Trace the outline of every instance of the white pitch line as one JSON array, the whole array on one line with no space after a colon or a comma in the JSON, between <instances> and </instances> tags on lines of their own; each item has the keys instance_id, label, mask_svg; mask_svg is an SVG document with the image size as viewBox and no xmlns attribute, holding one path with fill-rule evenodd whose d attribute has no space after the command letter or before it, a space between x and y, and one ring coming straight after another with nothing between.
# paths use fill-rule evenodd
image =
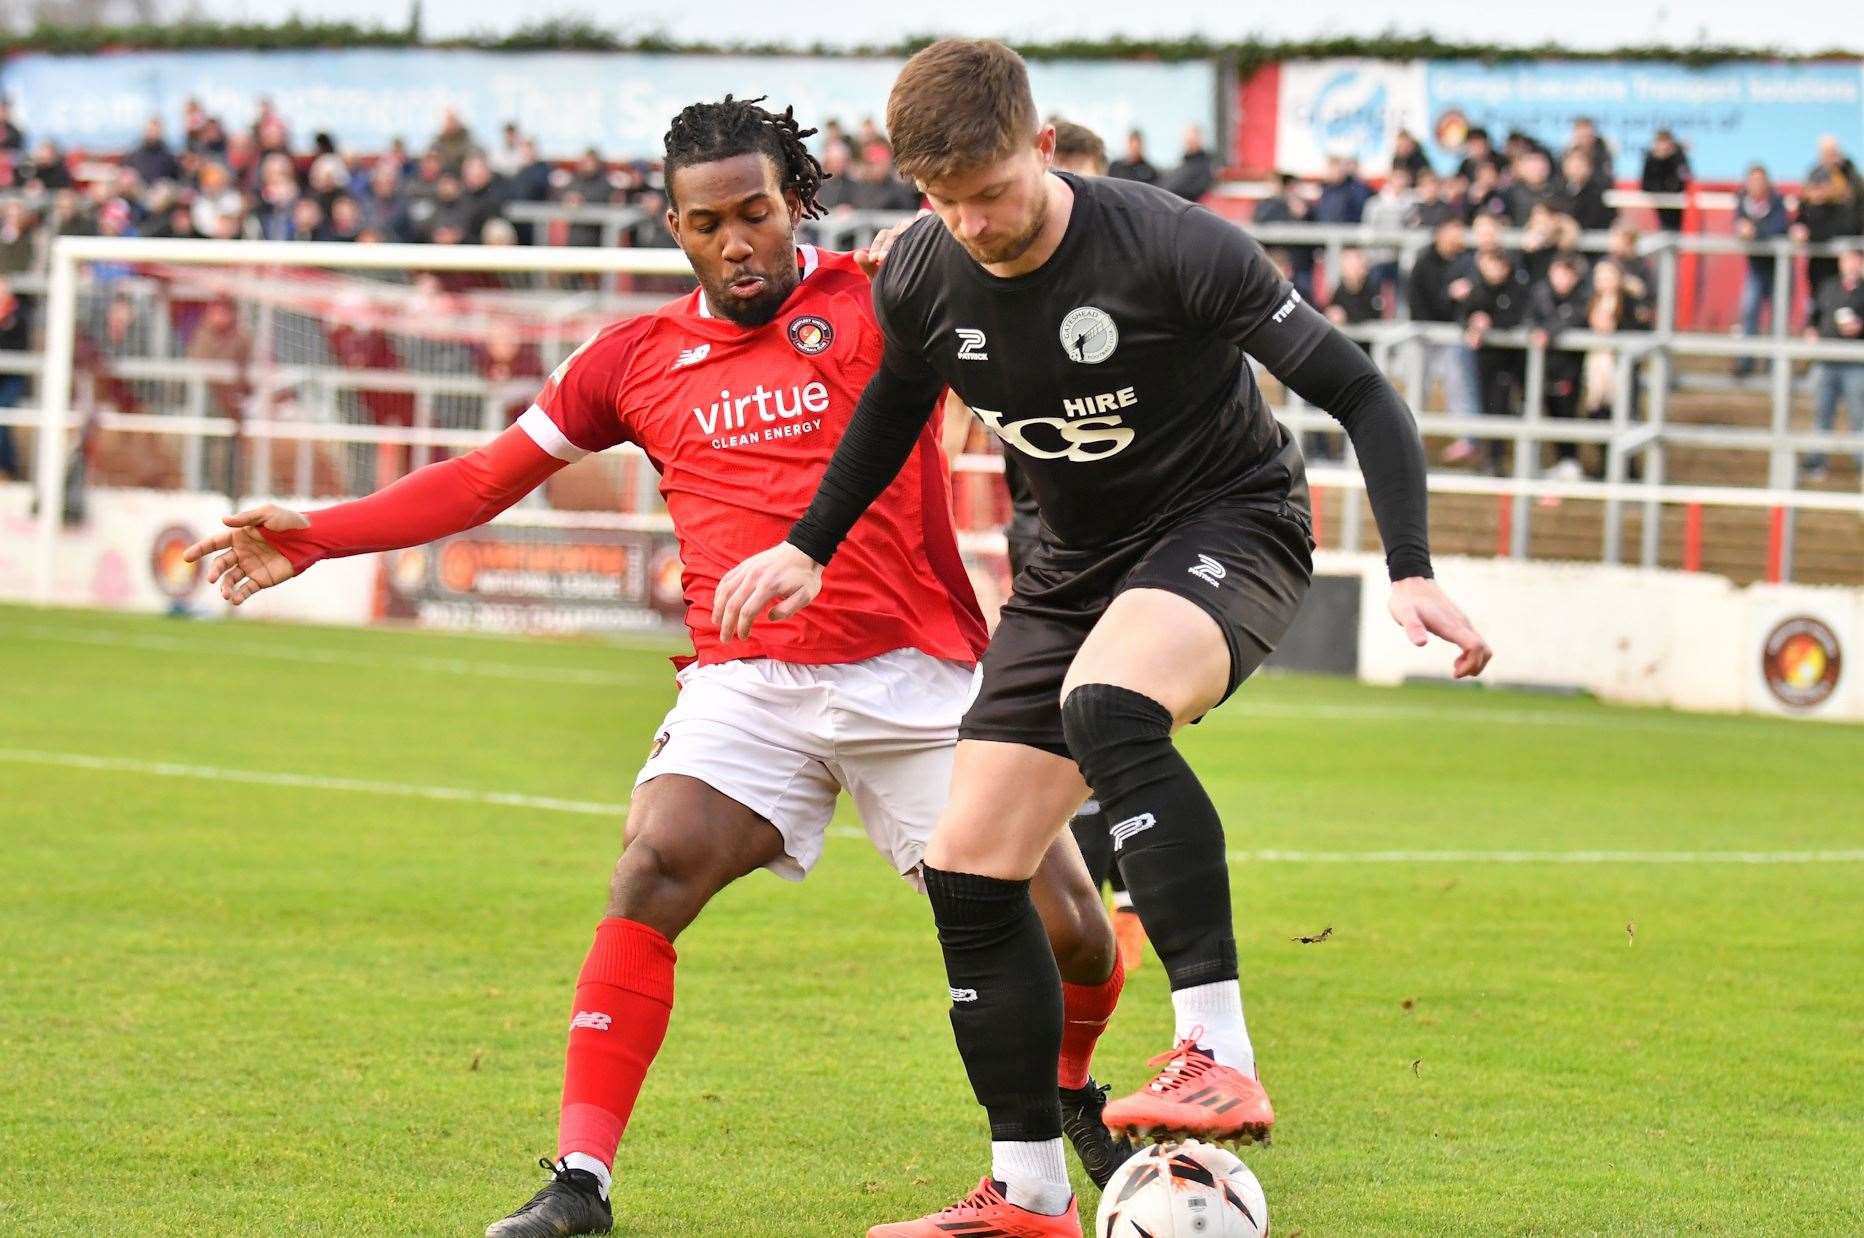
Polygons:
<instances>
[{"instance_id":1,"label":"white pitch line","mask_svg":"<svg viewBox=\"0 0 1864 1238\"><path fill-rule=\"evenodd\" d=\"M1808 851L1620 851L1598 850L1551 851L1412 850L1358 851L1234 850L1225 853L1230 864L1277 863L1361 864L1542 864L1743 864L1758 865L1843 863L1864 862L1864 848ZM866 833L853 827L834 827L829 831L834 837L866 839Z\"/></svg>"},{"instance_id":2,"label":"white pitch line","mask_svg":"<svg viewBox=\"0 0 1864 1238\"><path fill-rule=\"evenodd\" d=\"M1391 851L1229 851L1230 863L1287 863L1428 864L1737 864L1762 865L1847 863L1864 862L1864 848L1800 851L1638 851L1622 850L1520 851L1441 850Z\"/></svg>"},{"instance_id":3,"label":"white pitch line","mask_svg":"<svg viewBox=\"0 0 1864 1238\"><path fill-rule=\"evenodd\" d=\"M259 771L72 753L0 748L0 761L114 772L330 791L353 792L453 802L462 802L586 815L619 815L626 812L626 804L583 801L445 786L344 778L298 773Z\"/></svg>"},{"instance_id":4,"label":"white pitch line","mask_svg":"<svg viewBox=\"0 0 1864 1238\"><path fill-rule=\"evenodd\" d=\"M314 774L250 770L73 753L0 748L0 761L27 764L327 791L351 792L576 814L618 817L626 813L627 804L575 800L444 786L334 777ZM1762 865L1864 863L1864 848L1797 851L1610 851L1442 850L1324 851L1266 850L1228 852L1229 863L1436 864L1729 864ZM838 838L866 839L864 831L839 825L828 832Z\"/></svg>"},{"instance_id":5,"label":"white pitch line","mask_svg":"<svg viewBox=\"0 0 1864 1238\"><path fill-rule=\"evenodd\" d=\"M0 637L13 637L190 655L204 662L230 656L327 665L346 665L525 681L605 686L640 685L642 677L571 668L534 666L530 664L406 655L382 655L277 647L217 638L205 642L172 637L89 631L70 631L47 626L11 625L0 629Z\"/></svg>"},{"instance_id":6,"label":"white pitch line","mask_svg":"<svg viewBox=\"0 0 1864 1238\"><path fill-rule=\"evenodd\" d=\"M1468 706L1440 705L1343 705L1252 702L1244 695L1224 712L1211 715L1212 721L1230 725L1246 724L1255 719L1269 719L1414 722L1424 721L1474 725L1495 724L1605 730L1625 730L1698 735L1719 724L1764 723L1787 721L1760 715L1706 714L1673 714L1615 707L1582 711L1531 710L1472 703Z\"/></svg>"}]
</instances>

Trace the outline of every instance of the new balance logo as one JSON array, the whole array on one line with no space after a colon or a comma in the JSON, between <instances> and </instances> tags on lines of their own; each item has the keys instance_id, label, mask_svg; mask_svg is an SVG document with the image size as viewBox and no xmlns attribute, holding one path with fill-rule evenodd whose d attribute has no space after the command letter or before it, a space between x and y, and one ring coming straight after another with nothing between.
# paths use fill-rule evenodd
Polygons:
<instances>
[{"instance_id":1,"label":"new balance logo","mask_svg":"<svg viewBox=\"0 0 1864 1238\"><path fill-rule=\"evenodd\" d=\"M1213 587L1217 587L1227 574L1222 564L1207 554L1200 554L1198 564L1189 568L1189 573L1203 580Z\"/></svg>"},{"instance_id":2,"label":"new balance logo","mask_svg":"<svg viewBox=\"0 0 1864 1238\"><path fill-rule=\"evenodd\" d=\"M608 1031L612 1024L612 1016L603 1012L580 1011L575 1014L571 1023L572 1028L586 1028L599 1031Z\"/></svg>"},{"instance_id":3,"label":"new balance logo","mask_svg":"<svg viewBox=\"0 0 1864 1238\"><path fill-rule=\"evenodd\" d=\"M705 360L709 356L710 348L709 342L681 351L670 369L675 370L697 364Z\"/></svg>"},{"instance_id":4,"label":"new balance logo","mask_svg":"<svg viewBox=\"0 0 1864 1238\"><path fill-rule=\"evenodd\" d=\"M988 355L985 350L986 346L986 337L983 331L972 328L957 328L956 333L960 341L960 347L957 355L960 360L988 361Z\"/></svg>"},{"instance_id":5,"label":"new balance logo","mask_svg":"<svg viewBox=\"0 0 1864 1238\"><path fill-rule=\"evenodd\" d=\"M1125 842L1140 833L1153 827L1158 822L1152 813L1143 813L1119 822L1112 826L1110 831L1115 851L1121 850Z\"/></svg>"},{"instance_id":6,"label":"new balance logo","mask_svg":"<svg viewBox=\"0 0 1864 1238\"><path fill-rule=\"evenodd\" d=\"M967 988L949 987L948 991L952 1001L956 1003L975 1002L979 996L974 988Z\"/></svg>"}]
</instances>

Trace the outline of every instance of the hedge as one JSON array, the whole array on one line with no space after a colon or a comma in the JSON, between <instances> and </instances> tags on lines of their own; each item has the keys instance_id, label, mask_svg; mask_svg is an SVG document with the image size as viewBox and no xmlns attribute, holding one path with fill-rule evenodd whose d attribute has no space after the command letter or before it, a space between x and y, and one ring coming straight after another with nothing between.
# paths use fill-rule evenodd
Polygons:
<instances>
[{"instance_id":1,"label":"hedge","mask_svg":"<svg viewBox=\"0 0 1864 1238\"><path fill-rule=\"evenodd\" d=\"M711 43L678 40L656 33L627 35L580 18L556 18L528 24L508 34L432 40L421 35L418 7L413 21L403 29L291 18L276 24L213 21L195 18L160 25L64 26L43 23L6 41L7 50L75 54L130 50L401 48L458 48L495 51L561 50L707 54L907 55L934 40L935 35L914 36L891 45L848 48L768 42ZM1700 66L1735 60L1810 60L1857 56L1856 52L1837 49L1812 54L1784 52L1776 48L1712 44L1623 46L1609 49L1569 49L1556 44L1516 45L1459 42L1389 31L1375 35L1292 41L1253 40L1224 43L1195 36L1175 40L1111 38L1018 43L1021 54L1030 59L1226 60L1243 72L1276 61L1340 57L1387 60L1466 59L1488 62L1555 59L1655 61Z\"/></svg>"}]
</instances>

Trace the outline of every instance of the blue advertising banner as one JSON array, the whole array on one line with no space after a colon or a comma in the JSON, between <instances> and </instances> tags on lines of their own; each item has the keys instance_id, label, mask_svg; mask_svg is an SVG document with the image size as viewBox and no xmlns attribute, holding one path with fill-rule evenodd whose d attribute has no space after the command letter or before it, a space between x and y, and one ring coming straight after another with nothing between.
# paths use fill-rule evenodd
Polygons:
<instances>
[{"instance_id":1,"label":"blue advertising banner","mask_svg":"<svg viewBox=\"0 0 1864 1238\"><path fill-rule=\"evenodd\" d=\"M444 50L361 49L275 52L136 52L81 56L26 54L0 61L0 88L15 104L17 121L33 139L48 137L66 147L110 152L134 145L148 116L161 116L173 137L186 99L195 98L230 126L249 124L260 96L271 97L301 147L312 131L329 131L344 150L375 152L399 135L419 149L436 133L443 109L455 108L482 143L492 144L508 119L536 137L546 157L569 157L592 145L611 158L657 157L669 118L694 100L767 94L779 104L792 104L807 125L838 117L850 130L864 117L881 115L900 61L889 59L651 55L628 53L502 53ZM1166 63L1063 61L1029 65L1038 106L1096 129L1116 153L1127 129L1140 128L1157 158L1174 163L1185 128L1196 123L1214 141L1218 70L1209 62Z\"/></svg>"},{"instance_id":2,"label":"blue advertising banner","mask_svg":"<svg viewBox=\"0 0 1864 1238\"><path fill-rule=\"evenodd\" d=\"M1741 62L1694 69L1661 63L1558 61L1487 64L1465 61L1432 61L1424 65L1423 108L1430 120L1431 156L1440 166L1452 162L1448 151L1434 141L1451 135L1459 117L1488 129L1498 145L1509 130L1521 130L1559 150L1577 116L1591 117L1618 157L1618 178L1635 179L1654 130L1669 127L1686 149L1699 181L1737 181L1750 163L1761 162L1780 180L1798 180L1814 161L1818 137L1832 133L1853 156L1864 152L1864 66L1856 61L1793 63Z\"/></svg>"}]
</instances>

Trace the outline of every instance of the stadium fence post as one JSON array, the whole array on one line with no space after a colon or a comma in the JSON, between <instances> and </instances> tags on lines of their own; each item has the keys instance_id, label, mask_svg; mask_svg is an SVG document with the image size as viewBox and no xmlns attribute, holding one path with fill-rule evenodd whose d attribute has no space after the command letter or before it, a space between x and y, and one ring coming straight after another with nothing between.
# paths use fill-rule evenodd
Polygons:
<instances>
[{"instance_id":1,"label":"stadium fence post","mask_svg":"<svg viewBox=\"0 0 1864 1238\"><path fill-rule=\"evenodd\" d=\"M1798 457L1790 442L1793 395L1792 359L1783 346L1783 339L1774 346L1771 388L1772 403L1770 425L1774 440L1770 453L1769 486L1777 490L1789 490L1795 486ZM1777 506L1773 511L1774 527L1770 531L1769 581L1775 583L1790 579L1795 508ZM1783 317L1776 301L1776 321ZM1787 266L1787 259L1778 263L1780 268Z\"/></svg>"},{"instance_id":2,"label":"stadium fence post","mask_svg":"<svg viewBox=\"0 0 1864 1238\"><path fill-rule=\"evenodd\" d=\"M1623 505L1622 488L1627 476L1627 450L1624 440L1631 421L1633 394L1632 387L1636 372L1637 355L1628 349L1615 356L1616 382L1611 416L1613 434L1606 447L1606 479L1613 489L1607 499L1604 524L1602 563L1618 565L1622 559L1623 531Z\"/></svg>"},{"instance_id":3,"label":"stadium fence post","mask_svg":"<svg viewBox=\"0 0 1864 1238\"><path fill-rule=\"evenodd\" d=\"M38 509L33 598L38 606L50 605L54 598L57 542L63 517L66 473L66 433L69 422L76 325L76 260L72 255L70 238L60 238L53 243L47 286L44 356L40 393L41 421L37 444L35 473Z\"/></svg>"},{"instance_id":4,"label":"stadium fence post","mask_svg":"<svg viewBox=\"0 0 1864 1238\"><path fill-rule=\"evenodd\" d=\"M1647 399L1646 424L1650 431L1643 447L1645 470L1641 480L1647 486L1661 486L1665 480L1666 458L1663 442L1666 391L1670 378L1670 355L1667 347L1660 342L1645 357ZM1640 564L1647 568L1656 568L1660 560L1663 502L1653 491L1644 499L1641 531Z\"/></svg>"},{"instance_id":5,"label":"stadium fence post","mask_svg":"<svg viewBox=\"0 0 1864 1238\"><path fill-rule=\"evenodd\" d=\"M1542 418L1544 396L1546 351L1531 336L1527 345L1522 415L1525 421L1536 427ZM1512 499L1513 511L1510 523L1511 532L1507 554L1518 561L1527 557L1530 538L1530 499L1525 489L1517 489ZM1530 481L1538 469L1541 439L1517 436L1514 441L1513 475L1519 482Z\"/></svg>"},{"instance_id":6,"label":"stadium fence post","mask_svg":"<svg viewBox=\"0 0 1864 1238\"><path fill-rule=\"evenodd\" d=\"M1651 354L1647 402L1647 420L1653 431L1645 450L1647 465L1645 481L1653 485L1661 484L1665 476L1666 452L1663 432L1667 416L1667 402L1672 376L1671 344L1676 333L1681 265L1675 236L1666 233L1662 236L1658 252L1658 299L1655 347ZM1662 504L1653 496L1645 501L1641 561L1644 567L1657 567L1661 555Z\"/></svg>"}]
</instances>

